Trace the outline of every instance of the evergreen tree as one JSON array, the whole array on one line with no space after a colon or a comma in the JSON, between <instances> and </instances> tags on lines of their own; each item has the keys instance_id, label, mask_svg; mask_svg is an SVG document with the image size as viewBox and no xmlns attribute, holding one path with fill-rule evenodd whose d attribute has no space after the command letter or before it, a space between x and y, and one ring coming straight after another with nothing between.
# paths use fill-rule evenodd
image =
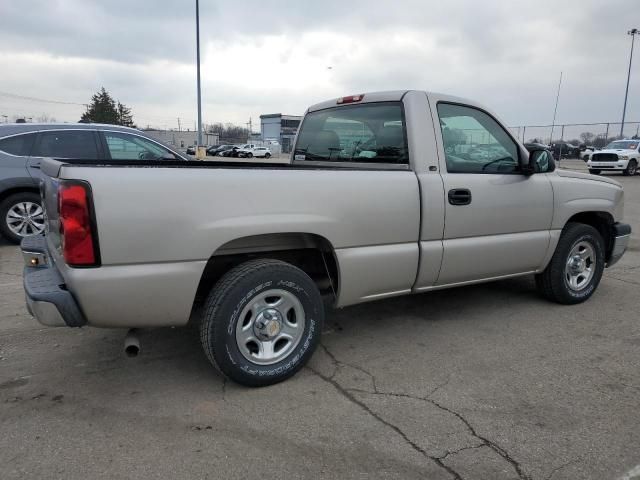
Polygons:
<instances>
[{"instance_id":1,"label":"evergreen tree","mask_svg":"<svg viewBox=\"0 0 640 480\"><path fill-rule=\"evenodd\" d=\"M131 127L135 127L132 116L130 108L124 105L118 101L117 104L118 124L124 126Z\"/></svg>"},{"instance_id":2,"label":"evergreen tree","mask_svg":"<svg viewBox=\"0 0 640 480\"><path fill-rule=\"evenodd\" d=\"M113 99L103 86L100 91L93 95L86 112L82 113L81 120L83 122L112 124L117 125L134 126L131 109Z\"/></svg>"}]
</instances>

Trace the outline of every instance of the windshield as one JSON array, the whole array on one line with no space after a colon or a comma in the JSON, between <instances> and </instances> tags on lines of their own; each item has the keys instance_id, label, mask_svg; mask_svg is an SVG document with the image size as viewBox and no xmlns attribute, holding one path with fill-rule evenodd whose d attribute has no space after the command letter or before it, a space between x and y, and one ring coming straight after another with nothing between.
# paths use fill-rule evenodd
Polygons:
<instances>
[{"instance_id":1,"label":"windshield","mask_svg":"<svg viewBox=\"0 0 640 480\"><path fill-rule=\"evenodd\" d=\"M614 141L607 145L606 149L624 149L635 150L638 146L639 141Z\"/></svg>"},{"instance_id":2,"label":"windshield","mask_svg":"<svg viewBox=\"0 0 640 480\"><path fill-rule=\"evenodd\" d=\"M397 102L384 102L331 108L307 114L301 127L294 153L294 161L317 161L383 163L404 164L408 163L404 121L401 104Z\"/></svg>"}]
</instances>

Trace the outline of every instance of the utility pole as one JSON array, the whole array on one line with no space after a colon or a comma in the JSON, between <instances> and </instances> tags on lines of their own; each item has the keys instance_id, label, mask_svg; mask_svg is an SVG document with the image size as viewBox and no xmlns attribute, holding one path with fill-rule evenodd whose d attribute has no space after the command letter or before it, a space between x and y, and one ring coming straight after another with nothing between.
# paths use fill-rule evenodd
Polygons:
<instances>
[{"instance_id":1,"label":"utility pole","mask_svg":"<svg viewBox=\"0 0 640 480\"><path fill-rule=\"evenodd\" d=\"M201 103L201 85L200 62L200 46L199 23L199 0L196 0L196 28L197 60L197 108L198 122L197 128L198 132L197 139L197 147L196 158L201 159L205 158L204 148L202 145L202 126Z\"/></svg>"},{"instance_id":2,"label":"utility pole","mask_svg":"<svg viewBox=\"0 0 640 480\"><path fill-rule=\"evenodd\" d=\"M8 123L8 117L7 115L3 115L1 116L5 119L4 123Z\"/></svg>"},{"instance_id":3,"label":"utility pole","mask_svg":"<svg viewBox=\"0 0 640 480\"><path fill-rule=\"evenodd\" d=\"M177 117L178 127L178 131L181 132L181 128L180 119L181 118Z\"/></svg>"},{"instance_id":4,"label":"utility pole","mask_svg":"<svg viewBox=\"0 0 640 480\"><path fill-rule=\"evenodd\" d=\"M623 138L623 135L626 111L628 95L629 86L631 70L633 54L634 43L635 35L640 33L637 28L633 28L626 33L631 36L632 40L631 44L631 48L629 61L628 72L625 94L621 124L620 137Z\"/></svg>"},{"instance_id":5,"label":"utility pole","mask_svg":"<svg viewBox=\"0 0 640 480\"><path fill-rule=\"evenodd\" d=\"M553 141L553 132L554 130L556 117L560 91L562 80L563 71L560 72L560 77L558 86L554 112L552 125L550 139L550 145Z\"/></svg>"}]
</instances>

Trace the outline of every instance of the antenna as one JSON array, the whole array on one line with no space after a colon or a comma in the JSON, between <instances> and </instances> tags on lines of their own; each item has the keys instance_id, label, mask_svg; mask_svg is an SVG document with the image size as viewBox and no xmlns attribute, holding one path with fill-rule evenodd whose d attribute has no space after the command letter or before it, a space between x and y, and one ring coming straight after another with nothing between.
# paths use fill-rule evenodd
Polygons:
<instances>
[{"instance_id":1,"label":"antenna","mask_svg":"<svg viewBox=\"0 0 640 480\"><path fill-rule=\"evenodd\" d=\"M563 72L561 71L560 73L560 77L558 86L556 99L553 117L552 128L551 126L550 145L553 141L553 133L555 125L557 110L559 99L560 90L562 81Z\"/></svg>"}]
</instances>

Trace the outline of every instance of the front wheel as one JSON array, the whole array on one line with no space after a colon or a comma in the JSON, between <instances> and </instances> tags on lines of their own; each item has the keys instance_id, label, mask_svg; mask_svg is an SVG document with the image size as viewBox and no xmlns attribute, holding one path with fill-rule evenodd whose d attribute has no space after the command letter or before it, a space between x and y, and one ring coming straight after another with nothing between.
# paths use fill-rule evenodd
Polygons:
<instances>
[{"instance_id":1,"label":"front wheel","mask_svg":"<svg viewBox=\"0 0 640 480\"><path fill-rule=\"evenodd\" d=\"M246 262L232 269L219 280L209 295L200 327L201 341L205 353L210 361L222 374L240 384L252 387L266 386L282 381L292 376L305 365L319 343L324 317L324 308L319 290L309 276L297 267L281 261L265 259Z\"/></svg>"},{"instance_id":2,"label":"front wheel","mask_svg":"<svg viewBox=\"0 0 640 480\"><path fill-rule=\"evenodd\" d=\"M623 171L623 175L628 176L634 176L637 170L637 161L635 160L630 160L628 163L627 168Z\"/></svg>"},{"instance_id":3,"label":"front wheel","mask_svg":"<svg viewBox=\"0 0 640 480\"><path fill-rule=\"evenodd\" d=\"M536 276L536 285L541 294L550 300L563 304L574 304L584 302L594 293L601 279L604 270L605 258L604 242L599 232L593 226L577 223L569 223L565 227L561 235L554 254L547 268L540 274Z\"/></svg>"},{"instance_id":4,"label":"front wheel","mask_svg":"<svg viewBox=\"0 0 640 480\"><path fill-rule=\"evenodd\" d=\"M19 244L24 237L43 234L45 226L44 212L41 204L41 200L39 194L32 192L21 192L8 196L0 205L0 233L12 243Z\"/></svg>"},{"instance_id":5,"label":"front wheel","mask_svg":"<svg viewBox=\"0 0 640 480\"><path fill-rule=\"evenodd\" d=\"M252 158L253 156L254 155L250 152L246 154L247 159L248 158Z\"/></svg>"},{"instance_id":6,"label":"front wheel","mask_svg":"<svg viewBox=\"0 0 640 480\"><path fill-rule=\"evenodd\" d=\"M267 153L263 156L267 159L269 159L271 156L271 154Z\"/></svg>"},{"instance_id":7,"label":"front wheel","mask_svg":"<svg viewBox=\"0 0 640 480\"><path fill-rule=\"evenodd\" d=\"M596 175L600 175L601 171L602 170L596 169L591 169L590 167L589 172L591 174Z\"/></svg>"}]
</instances>

